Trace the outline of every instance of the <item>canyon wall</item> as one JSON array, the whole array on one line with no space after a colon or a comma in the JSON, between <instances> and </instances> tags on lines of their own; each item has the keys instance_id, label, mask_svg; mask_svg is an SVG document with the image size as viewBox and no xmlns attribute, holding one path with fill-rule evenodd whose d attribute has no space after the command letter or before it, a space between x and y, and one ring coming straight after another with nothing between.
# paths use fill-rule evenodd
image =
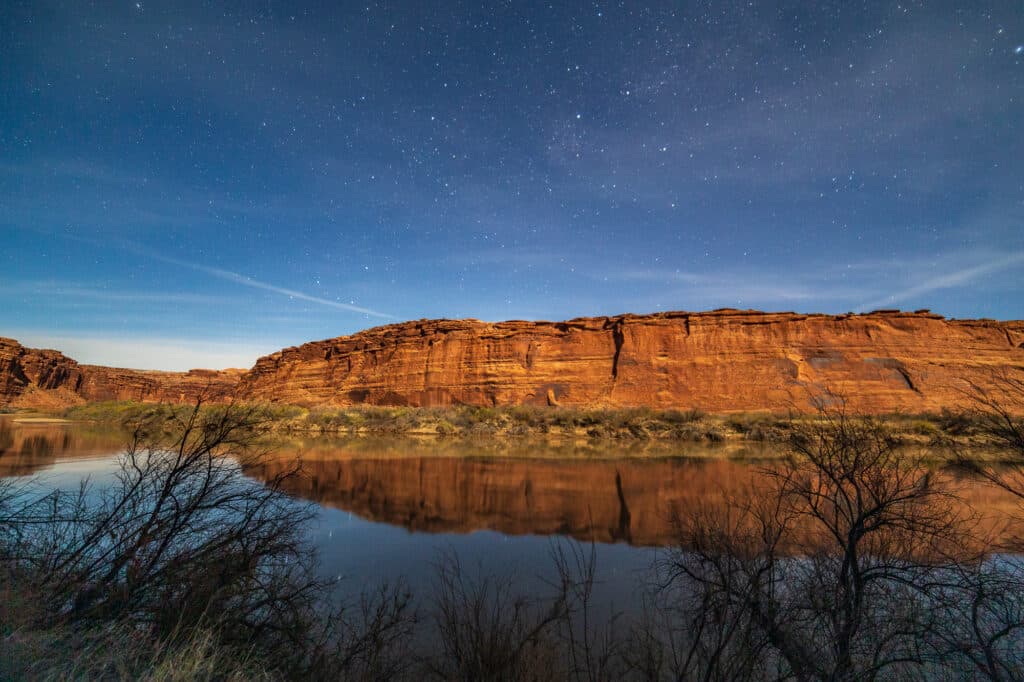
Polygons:
<instances>
[{"instance_id":1,"label":"canyon wall","mask_svg":"<svg viewBox=\"0 0 1024 682\"><path fill-rule=\"evenodd\" d=\"M711 411L773 410L809 410L825 390L844 397L851 409L863 412L924 411L964 405L966 381L992 387L993 372L1024 378L1024 321L950 320L928 313L885 312L839 316L723 310L706 313L670 313L577 319L564 322L482 322L474 320L425 320L375 328L351 336L305 344L261 358L241 380L240 391L251 398L309 405L348 405L362 403L412 406L543 404L602 406L645 405L662 408L699 408Z\"/></svg>"},{"instance_id":2,"label":"canyon wall","mask_svg":"<svg viewBox=\"0 0 1024 682\"><path fill-rule=\"evenodd\" d=\"M186 372L168 372L124 369L81 364L57 351L26 348L14 340L0 337L0 405L43 408L59 407L86 401L129 400L152 402L193 402L201 395L215 400L233 392L243 371L239 370L218 371L197 369Z\"/></svg>"},{"instance_id":3,"label":"canyon wall","mask_svg":"<svg viewBox=\"0 0 1024 682\"><path fill-rule=\"evenodd\" d=\"M368 404L421 406L526 404L601 407L644 405L661 408L699 408L710 411L807 410L827 391L844 397L850 409L861 412L930 411L967 404L964 390L971 382L999 393L996 374L1024 379L1024 321L950 320L926 312L908 313L892 311L840 316L722 310L704 313L668 313L575 319L564 322L483 322L475 320L423 320L374 328L349 336L304 344L260 358L250 371L151 372L81 365L57 352L27 349L11 339L0 339L0 403L122 399L150 401L191 401L201 393L311 406Z\"/></svg>"}]
</instances>

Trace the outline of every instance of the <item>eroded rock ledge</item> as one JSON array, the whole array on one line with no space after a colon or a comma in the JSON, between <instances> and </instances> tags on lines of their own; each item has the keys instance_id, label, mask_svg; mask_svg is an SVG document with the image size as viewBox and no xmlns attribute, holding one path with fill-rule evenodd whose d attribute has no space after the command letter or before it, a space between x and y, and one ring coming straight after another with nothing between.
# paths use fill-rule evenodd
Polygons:
<instances>
[{"instance_id":1,"label":"eroded rock ledge","mask_svg":"<svg viewBox=\"0 0 1024 682\"><path fill-rule=\"evenodd\" d=\"M828 389L844 396L850 409L860 412L927 411L963 405L965 381L991 387L993 372L1024 378L1024 321L950 320L928 312L883 311L860 315L809 315L725 309L706 313L675 312L575 319L563 322L422 320L373 328L353 335L309 343L260 358L250 371L145 372L81 365L57 352L26 349L10 339L0 339L0 399L14 403L32 388L50 393L61 392L87 400L117 399L189 401L202 391L253 399L312 406L365 404L414 406L542 404L606 406L698 407L707 411L808 410L813 397Z\"/></svg>"}]
</instances>

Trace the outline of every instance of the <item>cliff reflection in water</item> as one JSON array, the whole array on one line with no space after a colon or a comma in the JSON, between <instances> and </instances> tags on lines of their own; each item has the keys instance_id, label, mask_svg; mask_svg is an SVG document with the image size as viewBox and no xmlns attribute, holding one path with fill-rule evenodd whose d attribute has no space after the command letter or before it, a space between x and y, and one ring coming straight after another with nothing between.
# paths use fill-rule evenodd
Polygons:
<instances>
[{"instance_id":1,"label":"cliff reflection in water","mask_svg":"<svg viewBox=\"0 0 1024 682\"><path fill-rule=\"evenodd\" d=\"M460 441L364 438L333 441L325 438L285 444L270 449L279 454L246 473L263 481L302 460L302 474L288 481L289 492L320 504L351 512L365 519L427 533L464 533L486 529L512 535L566 535L583 541L624 542L639 546L660 546L674 543L673 516L707 508L723 509L728 498L742 499L761 478L760 467L772 465L778 453L755 449L710 448L689 445L672 448L614 444L558 445L526 441ZM77 424L20 424L0 417L0 477L32 474L82 459L111 459L124 449L125 433ZM936 475L955 477L960 498L984 519L980 531L1004 537L1024 537L1024 527L1017 519L1017 503L1011 494L937 465ZM89 465L76 465L74 471L87 475Z\"/></svg>"},{"instance_id":2,"label":"cliff reflection in water","mask_svg":"<svg viewBox=\"0 0 1024 682\"><path fill-rule=\"evenodd\" d=\"M85 428L77 424L39 423L19 423L9 418L0 418L0 477L29 475L52 466L60 459L112 456L124 449L127 436L115 430Z\"/></svg>"},{"instance_id":3,"label":"cliff reflection in water","mask_svg":"<svg viewBox=\"0 0 1024 682\"><path fill-rule=\"evenodd\" d=\"M742 497L759 474L759 467L748 462L720 459L671 457L640 459L560 459L426 455L373 457L341 450L332 453L321 450L303 455L301 475L288 482L289 491L297 496L354 513L363 518L425 532L469 532L486 528L507 534L568 535L583 541L622 542L643 546L668 545L674 541L673 514L687 514L699 508L724 506L727 497ZM1005 493L964 479L962 495L979 512L992 518L991 529L996 529L996 519L1006 519L1015 502ZM249 473L259 478L269 477L295 462L284 457Z\"/></svg>"},{"instance_id":4,"label":"cliff reflection in water","mask_svg":"<svg viewBox=\"0 0 1024 682\"><path fill-rule=\"evenodd\" d=\"M304 459L301 476L288 483L292 493L314 501L346 510L368 519L406 527L411 531L458 532L489 529L508 534L557 534L602 542L626 541L638 545L664 545L672 540L671 512L674 507L685 507L719 494L719 488L738 487L751 476L753 468L725 461L706 462L680 459L568 461L437 456L373 459L349 459L342 455L335 459ZM273 475L278 469L271 465L256 473L260 477Z\"/></svg>"}]
</instances>

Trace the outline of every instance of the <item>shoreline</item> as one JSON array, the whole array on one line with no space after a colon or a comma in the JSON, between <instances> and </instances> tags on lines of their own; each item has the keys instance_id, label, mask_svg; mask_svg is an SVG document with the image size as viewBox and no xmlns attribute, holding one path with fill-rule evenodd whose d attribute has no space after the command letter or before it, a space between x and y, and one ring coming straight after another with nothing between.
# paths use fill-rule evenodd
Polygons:
<instances>
[{"instance_id":1,"label":"shoreline","mask_svg":"<svg viewBox=\"0 0 1024 682\"><path fill-rule=\"evenodd\" d=\"M302 438L335 437L373 438L379 436L486 442L542 441L560 445L573 444L588 446L608 444L701 444L708 447L747 445L784 445L789 443L795 429L819 421L821 416L800 414L782 416L766 412L713 414L697 410L658 410L650 408L583 408L518 406L489 408L469 406L430 408L367 406L312 408L289 405L252 403L251 407L260 411L271 435ZM855 415L859 418L876 420L887 428L895 444L948 450L951 446L983 451L991 446L982 435L974 418L968 413L944 412L923 414ZM62 410L11 412L5 415L21 424L55 425L79 422L126 425L192 410L192 405L125 401L88 403ZM218 409L218 405L210 404L203 409Z\"/></svg>"}]
</instances>

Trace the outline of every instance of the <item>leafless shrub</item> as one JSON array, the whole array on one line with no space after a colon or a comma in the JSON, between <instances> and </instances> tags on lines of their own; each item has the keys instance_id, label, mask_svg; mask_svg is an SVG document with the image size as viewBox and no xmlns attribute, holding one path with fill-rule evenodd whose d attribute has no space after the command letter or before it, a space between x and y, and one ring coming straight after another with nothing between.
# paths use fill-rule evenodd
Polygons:
<instances>
[{"instance_id":1,"label":"leafless shrub","mask_svg":"<svg viewBox=\"0 0 1024 682\"><path fill-rule=\"evenodd\" d=\"M946 583L932 586L930 602L935 615L928 635L937 659L947 668L962 672L971 671L976 679L984 679L996 682L1024 679L1024 568L1024 563L1016 556L998 555L978 565L951 571Z\"/></svg>"},{"instance_id":2,"label":"leafless shrub","mask_svg":"<svg viewBox=\"0 0 1024 682\"><path fill-rule=\"evenodd\" d=\"M546 600L515 592L513 575L469 575L455 554L447 553L439 561L434 595L433 616L438 649L437 655L428 658L425 665L428 674L439 679L456 680L558 680L567 678L559 655L555 629L566 614L567 594L559 593Z\"/></svg>"},{"instance_id":3,"label":"leafless shrub","mask_svg":"<svg viewBox=\"0 0 1024 682\"><path fill-rule=\"evenodd\" d=\"M328 637L307 674L313 678L358 680L396 680L412 676L417 662L412 646L418 621L413 605L412 595L404 584L391 585L383 584L373 591L365 591L350 603L343 604L329 620Z\"/></svg>"},{"instance_id":4,"label":"leafless shrub","mask_svg":"<svg viewBox=\"0 0 1024 682\"><path fill-rule=\"evenodd\" d=\"M884 427L873 419L848 417L841 409L832 409L795 428L791 443L792 457L780 466L765 470L764 488L717 510L705 510L679 518L680 546L667 567L666 580L686 607L674 615L684 617L685 636L669 641L669 656L645 655L638 666L709 679L760 679L765 676L800 679L873 679L919 675L939 658L931 638L939 612L955 590L948 587L963 566L980 565L981 559L971 539L972 519L955 504L955 493L908 453L898 450Z\"/></svg>"},{"instance_id":5,"label":"leafless shrub","mask_svg":"<svg viewBox=\"0 0 1024 682\"><path fill-rule=\"evenodd\" d=\"M309 678L515 680L567 679L846 680L955 678L1020 679L1024 676L1024 567L1015 556L993 554L948 481L898 445L880 421L849 416L835 403L817 418L792 425L789 458L769 468L746 494L677 517L679 545L662 560L653 589L645 594L641 619L628 628L614 613L608 618L593 609L597 555L574 543L552 547L555 578L546 597L518 592L514 575L471 575L451 553L438 566L429 630L421 631L410 593L401 585L365 594L332 611L324 607L334 586L316 577L313 554L303 538L313 509L284 495L283 485L298 467L287 469L261 486L241 475L260 462L264 416L258 409L234 405L165 413L138 423L113 485L40 495L0 490L0 555L8 580L22 581L41 597L33 617L41 628L82 628L92 633L112 623L167 647L205 632L228 651L252 652L272 673ZM990 424L988 435L1012 453L1021 422L1001 401L972 416L971 423ZM993 484L1013 488L1003 468L975 465ZM417 640L437 651L413 653Z\"/></svg>"},{"instance_id":6,"label":"leafless shrub","mask_svg":"<svg viewBox=\"0 0 1024 682\"><path fill-rule=\"evenodd\" d=\"M283 492L283 483L298 471L298 464L259 484L242 473L262 460L261 439L269 423L259 407L232 404L206 407L199 401L190 411L173 410L138 421L111 485L85 483L76 491L21 496L14 514L6 514L4 564L21 588L44 600L35 628L96 628L112 622L161 644L183 640L200 630L213 633L222 647L255 652L272 669L287 674L325 675L336 668L373 675L395 669L384 651L398 640L408 620L408 595L403 591L385 591L362 600L355 619L352 608L332 615L327 607L332 584L316 576L314 551L306 542L306 525L314 516L314 506L296 501Z\"/></svg>"},{"instance_id":7,"label":"leafless shrub","mask_svg":"<svg viewBox=\"0 0 1024 682\"><path fill-rule=\"evenodd\" d=\"M644 679L690 679L729 680L760 679L774 664L768 637L749 608L749 601L759 606L758 595L784 585L780 541L790 522L777 497L760 494L762 490L755 490L723 507L705 506L679 519L680 545L660 562L655 584L644 596L644 616L631 634L630 667Z\"/></svg>"},{"instance_id":8,"label":"leafless shrub","mask_svg":"<svg viewBox=\"0 0 1024 682\"><path fill-rule=\"evenodd\" d=\"M953 443L958 463L1014 496L1024 505L1024 435L1024 378L1003 372L993 372L986 384L970 383L965 393L972 404L972 408L961 414L963 419L972 423L977 433L1004 461L992 463L979 461L973 454Z\"/></svg>"},{"instance_id":9,"label":"leafless shrub","mask_svg":"<svg viewBox=\"0 0 1024 682\"><path fill-rule=\"evenodd\" d=\"M596 577L597 561L595 547L591 543L588 553L577 541L552 545L551 557L559 579L555 586L564 604L556 632L560 641L561 657L567 662L566 679L590 682L623 679L626 668L623 657L623 641L618 632L621 615L613 611L606 616L595 612L593 600Z\"/></svg>"},{"instance_id":10,"label":"leafless shrub","mask_svg":"<svg viewBox=\"0 0 1024 682\"><path fill-rule=\"evenodd\" d=\"M945 589L947 597L941 604L945 613L936 632L945 657L971 664L980 678L999 681L1024 678L1024 562L1020 557L1024 539L1013 536L999 542L998 547L1006 553L993 556L961 570L953 587ZM982 454L982 458L955 441L951 443L957 464L1018 499L1018 515L1024 508L1024 379L1006 371L993 371L985 383L969 383L965 393L971 402L971 408L950 416L959 424L967 424L974 439L980 441L991 450Z\"/></svg>"}]
</instances>

